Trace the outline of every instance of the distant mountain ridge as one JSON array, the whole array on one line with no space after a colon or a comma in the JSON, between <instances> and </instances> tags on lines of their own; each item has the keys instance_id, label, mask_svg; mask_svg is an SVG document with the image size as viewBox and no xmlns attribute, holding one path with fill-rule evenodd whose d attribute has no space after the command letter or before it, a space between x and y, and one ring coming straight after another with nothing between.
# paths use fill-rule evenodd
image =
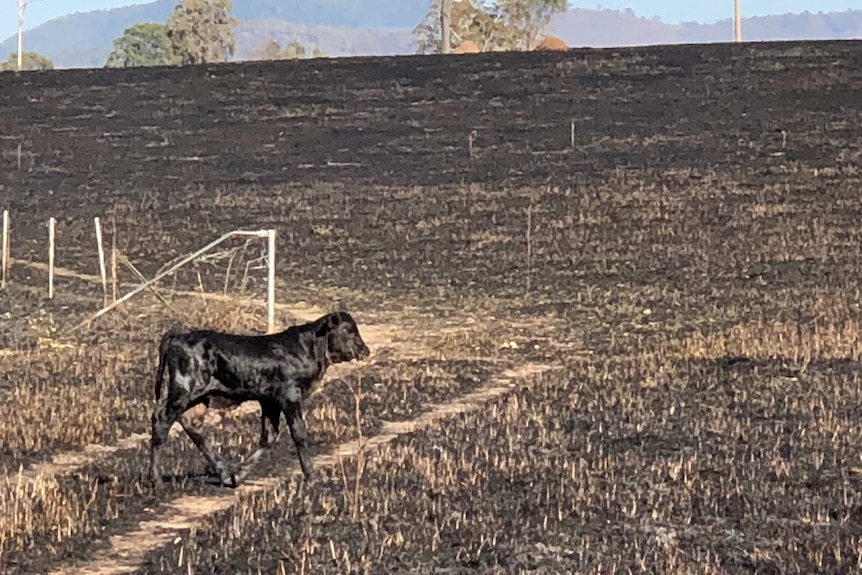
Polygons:
<instances>
[{"instance_id":1,"label":"distant mountain ridge","mask_svg":"<svg viewBox=\"0 0 862 575\"><path fill-rule=\"evenodd\" d=\"M370 55L386 55L412 53L416 46L411 32L427 12L430 0L314 0L239 0L234 3L233 15L242 21L237 32L239 59L248 58L256 46L270 38L285 43L295 39L310 47L318 47L329 56ZM58 68L102 67L114 41L125 29L137 23L165 21L178 0L157 0L148 4L73 14L52 20L25 33L25 49L48 55ZM711 24L686 23L674 25L636 15L633 11L572 9L556 18L549 32L559 35L571 46L600 47L684 43L723 42L732 40L731 19ZM821 14L792 14L744 19L743 27L744 38L749 41L808 39L839 39L862 38L862 10L849 10L844 12ZM0 60L17 49L14 35L0 44Z\"/></svg>"},{"instance_id":2,"label":"distant mountain ridge","mask_svg":"<svg viewBox=\"0 0 862 575\"><path fill-rule=\"evenodd\" d=\"M632 11L572 9L556 17L551 31L567 41L570 46L608 47L659 44L733 42L733 26L730 18L714 23L704 24L689 22L676 25L664 23L659 20L638 16ZM790 14L745 18L742 23L744 41L820 40L862 39L862 10L848 10L843 12Z\"/></svg>"}]
</instances>

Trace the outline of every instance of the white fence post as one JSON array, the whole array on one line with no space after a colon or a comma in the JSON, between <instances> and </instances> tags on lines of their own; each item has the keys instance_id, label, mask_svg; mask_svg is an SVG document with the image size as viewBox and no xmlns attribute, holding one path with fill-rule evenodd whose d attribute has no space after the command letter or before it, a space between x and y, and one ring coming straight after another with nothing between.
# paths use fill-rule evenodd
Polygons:
<instances>
[{"instance_id":1,"label":"white fence post","mask_svg":"<svg viewBox=\"0 0 862 575\"><path fill-rule=\"evenodd\" d=\"M267 319L268 333L273 333L275 330L275 320L274 316L275 304L275 261L276 239L276 229L270 229L267 231L268 245L268 264L267 309Z\"/></svg>"},{"instance_id":2,"label":"white fence post","mask_svg":"<svg viewBox=\"0 0 862 575\"><path fill-rule=\"evenodd\" d=\"M108 295L107 288L107 280L105 254L103 244L103 238L101 225L99 217L95 217L94 221L98 252L100 272L103 288L103 305L107 304Z\"/></svg>"},{"instance_id":3,"label":"white fence post","mask_svg":"<svg viewBox=\"0 0 862 575\"><path fill-rule=\"evenodd\" d=\"M53 299L54 286L53 288L54 274L55 242L55 225L56 221L54 217L50 217L48 222L49 226L49 259L48 282L48 295L49 299Z\"/></svg>"},{"instance_id":4,"label":"white fence post","mask_svg":"<svg viewBox=\"0 0 862 575\"><path fill-rule=\"evenodd\" d=\"M118 264L117 259L116 236L116 220L114 216L112 216L112 234L111 257L112 296L112 301L116 301L118 296Z\"/></svg>"},{"instance_id":5,"label":"white fence post","mask_svg":"<svg viewBox=\"0 0 862 575\"><path fill-rule=\"evenodd\" d=\"M8 210L4 210L2 218L2 264L0 264L0 268L2 268L0 283L0 287L5 288L7 283L9 244L9 215Z\"/></svg>"}]
</instances>

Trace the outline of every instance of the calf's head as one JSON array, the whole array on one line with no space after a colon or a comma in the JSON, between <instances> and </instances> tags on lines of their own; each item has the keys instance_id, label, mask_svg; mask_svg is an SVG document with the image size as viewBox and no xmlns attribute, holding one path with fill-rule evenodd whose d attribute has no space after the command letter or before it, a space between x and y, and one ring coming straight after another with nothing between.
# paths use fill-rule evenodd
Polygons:
<instances>
[{"instance_id":1,"label":"calf's head","mask_svg":"<svg viewBox=\"0 0 862 575\"><path fill-rule=\"evenodd\" d=\"M360 334L356 323L350 314L344 311L339 311L328 314L319 320L320 326L317 332L317 337L326 337L327 355L332 363L337 363L364 359L370 356L370 351Z\"/></svg>"}]
</instances>

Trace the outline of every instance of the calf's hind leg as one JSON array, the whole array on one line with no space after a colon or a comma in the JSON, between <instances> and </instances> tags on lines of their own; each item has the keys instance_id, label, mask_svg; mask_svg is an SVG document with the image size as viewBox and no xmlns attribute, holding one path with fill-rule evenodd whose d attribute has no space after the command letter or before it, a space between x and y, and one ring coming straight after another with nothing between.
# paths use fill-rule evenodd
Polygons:
<instances>
[{"instance_id":1,"label":"calf's hind leg","mask_svg":"<svg viewBox=\"0 0 862 575\"><path fill-rule=\"evenodd\" d=\"M265 453L271 449L277 442L280 434L280 427L281 407L276 401L261 401L261 434L258 448L242 465L236 476L237 481L242 481Z\"/></svg>"},{"instance_id":2,"label":"calf's hind leg","mask_svg":"<svg viewBox=\"0 0 862 575\"><path fill-rule=\"evenodd\" d=\"M167 398L158 404L154 410L151 419L152 426L150 448L150 479L156 485L162 484L162 478L159 470L160 464L160 457L159 450L167 440L170 428L177 420L185 410L187 402L187 396L178 396L169 394Z\"/></svg>"},{"instance_id":3,"label":"calf's hind leg","mask_svg":"<svg viewBox=\"0 0 862 575\"><path fill-rule=\"evenodd\" d=\"M180 423L183 428L192 441L218 475L223 484L236 487L238 479L228 470L224 462L213 449L202 432L203 417L207 410L202 409L199 416L195 417L188 411L179 418Z\"/></svg>"}]
</instances>

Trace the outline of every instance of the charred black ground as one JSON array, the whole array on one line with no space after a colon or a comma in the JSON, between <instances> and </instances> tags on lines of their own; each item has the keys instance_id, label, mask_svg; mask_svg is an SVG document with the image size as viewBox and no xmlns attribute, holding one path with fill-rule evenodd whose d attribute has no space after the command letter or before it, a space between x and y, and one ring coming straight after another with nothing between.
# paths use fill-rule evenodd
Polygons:
<instances>
[{"instance_id":1,"label":"charred black ground","mask_svg":"<svg viewBox=\"0 0 862 575\"><path fill-rule=\"evenodd\" d=\"M294 479L211 518L177 544L151 553L141 572L264 572L400 572L621 571L716 573L854 572L860 562L860 319L862 150L857 128L862 120L862 42L812 42L641 48L545 53L323 60L174 69L71 71L3 75L0 93L0 208L11 209L13 258L45 262L48 216L58 218L57 264L84 274L98 273L91 217L116 220L118 247L146 275L231 229L276 227L279 239L278 300L347 306L372 321L435 338L418 357L394 356L323 390L309 425L321 453L355 434L349 383L362 382L365 434L475 389L505 370L535 360L565 366L479 412L403 438L368 456L362 511L355 515L339 469L329 469L318 482L303 487ZM0 297L0 344L25 350L0 356L0 434L9 487L0 488L0 515L13 516L16 466L67 449L146 432L156 340L173 319L150 296L78 334L78 349L39 348L37 343L99 308L101 289L85 280L58 276L56 301L44 301L44 273L16 263L10 290ZM0 525L0 564L11 573L31 573L70 564L84 546L95 549L144 518L153 496L136 481L144 465L144 449L120 452L48 487L25 514ZM252 311L182 299L185 321L247 331L262 329ZM241 454L255 438L253 415L213 433L224 449ZM176 472L200 464L186 438L174 438L170 453ZM192 477L171 487L164 499L211 490ZM295 461L283 444L264 472L276 476ZM221 291L221 275L202 273L205 290ZM198 288L198 278L188 272L176 287Z\"/></svg>"}]
</instances>

